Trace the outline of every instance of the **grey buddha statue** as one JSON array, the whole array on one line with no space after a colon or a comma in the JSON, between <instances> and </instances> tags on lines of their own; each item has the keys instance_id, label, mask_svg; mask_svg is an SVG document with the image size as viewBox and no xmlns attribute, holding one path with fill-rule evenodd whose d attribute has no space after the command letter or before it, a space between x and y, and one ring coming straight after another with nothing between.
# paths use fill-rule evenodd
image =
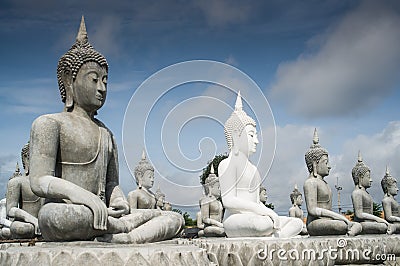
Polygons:
<instances>
[{"instance_id":1,"label":"grey buddha statue","mask_svg":"<svg viewBox=\"0 0 400 266\"><path fill-rule=\"evenodd\" d=\"M152 165L148 162L146 156L145 151L143 151L141 160L137 166L135 167L134 171L137 187L136 189L128 193L128 201L131 211L131 212L136 209L157 209L156 202L156 198L154 193L150 190L153 186L154 182L154 169Z\"/></svg>"},{"instance_id":2,"label":"grey buddha statue","mask_svg":"<svg viewBox=\"0 0 400 266\"><path fill-rule=\"evenodd\" d=\"M164 210L165 200L165 194L161 191L159 187L158 187L155 194L156 204L157 209Z\"/></svg>"},{"instance_id":3,"label":"grey buddha statue","mask_svg":"<svg viewBox=\"0 0 400 266\"><path fill-rule=\"evenodd\" d=\"M22 148L21 155L24 170L24 174L14 174L14 177L10 179L7 185L6 202L7 216L12 222L10 226L11 237L15 239L28 238L32 238L40 235L40 233L37 216L43 203L42 198L39 197L32 192L29 179L29 143Z\"/></svg>"},{"instance_id":4,"label":"grey buddha statue","mask_svg":"<svg viewBox=\"0 0 400 266\"><path fill-rule=\"evenodd\" d=\"M342 215L332 211L332 193L331 189L324 178L328 176L331 168L329 164L328 151L319 144L319 137L315 128L313 140L313 143L305 155L305 161L310 174L303 186L306 205L308 213L307 220L307 231L311 236L326 235L346 235L353 236L359 234L362 229L360 223L352 222Z\"/></svg>"},{"instance_id":5,"label":"grey buddha statue","mask_svg":"<svg viewBox=\"0 0 400 266\"><path fill-rule=\"evenodd\" d=\"M384 196L382 201L382 205L384 213L384 217L386 221L387 221L391 224L393 233L400 234L400 204L396 201L395 197L398 193L399 189L398 188L396 179L390 174L388 168L386 168L386 172L384 176L381 181L381 185L384 193Z\"/></svg>"},{"instance_id":6,"label":"grey buddha statue","mask_svg":"<svg viewBox=\"0 0 400 266\"><path fill-rule=\"evenodd\" d=\"M219 178L223 205L225 209L225 216L223 224L227 237L263 237L267 236L284 237L291 237L299 234L302 229L302 222L298 219L280 216L261 202L259 197L260 191L261 178L256 166L251 163L249 159L250 155L256 152L256 148L258 141L255 121L244 112L242 108L242 100L239 92L237 98L234 111L226 122L224 126L225 135L229 150L229 154L227 158L221 161L218 168Z\"/></svg>"},{"instance_id":7,"label":"grey buddha statue","mask_svg":"<svg viewBox=\"0 0 400 266\"><path fill-rule=\"evenodd\" d=\"M354 210L354 221L359 222L362 227L362 234L383 234L385 233L392 234L391 227L387 221L377 216L373 215L373 200L371 196L367 190L371 185L372 181L370 168L364 163L360 151L358 155L358 160L356 164L352 170L352 176L355 186L351 196Z\"/></svg>"},{"instance_id":8,"label":"grey buddha statue","mask_svg":"<svg viewBox=\"0 0 400 266\"><path fill-rule=\"evenodd\" d=\"M95 116L106 100L108 65L105 58L89 44L83 16L75 44L59 59L57 71L58 82L64 109L61 113L42 115L34 121L31 129L30 178L32 191L37 195L47 200L39 212L39 226L45 241L94 240L122 243L140 243L160 241L172 238L182 230L183 218L178 215L165 216L158 210L137 210L131 214L127 200L119 186L118 155L116 142L110 130L99 120Z\"/></svg>"},{"instance_id":9,"label":"grey buddha statue","mask_svg":"<svg viewBox=\"0 0 400 266\"><path fill-rule=\"evenodd\" d=\"M225 236L225 233L222 222L224 212L222 204L219 200L220 196L221 196L218 177L214 173L214 168L211 162L211 168L209 176L207 177L203 186L205 194L199 201L200 209L197 219L197 227L201 230L197 233L199 237L220 237Z\"/></svg>"},{"instance_id":10,"label":"grey buddha statue","mask_svg":"<svg viewBox=\"0 0 400 266\"><path fill-rule=\"evenodd\" d=\"M264 186L260 186L260 194L259 199L260 197L260 202L264 204L265 205L267 204L267 200L268 198L267 194L266 189Z\"/></svg>"},{"instance_id":11,"label":"grey buddha statue","mask_svg":"<svg viewBox=\"0 0 400 266\"><path fill-rule=\"evenodd\" d=\"M290 195L290 199L292 204L292 206L289 210L289 217L299 218L302 222L304 220L304 216L303 211L301 208L302 202L303 204L302 193L298 190L297 185L295 185L294 189ZM304 235L308 234L306 225L303 222L303 227L301 233L299 234Z\"/></svg>"}]
</instances>

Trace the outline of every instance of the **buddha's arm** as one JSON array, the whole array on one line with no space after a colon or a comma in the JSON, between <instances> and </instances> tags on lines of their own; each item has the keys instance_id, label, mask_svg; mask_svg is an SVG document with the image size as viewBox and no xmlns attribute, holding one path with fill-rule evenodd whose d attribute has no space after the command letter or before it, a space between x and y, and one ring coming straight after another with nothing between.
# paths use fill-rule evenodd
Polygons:
<instances>
[{"instance_id":1,"label":"buddha's arm","mask_svg":"<svg viewBox=\"0 0 400 266\"><path fill-rule=\"evenodd\" d=\"M54 176L55 172L57 153L58 153L60 130L59 125L57 121L47 116L42 116L35 120L32 126L30 142L30 182L32 191L37 195L44 198L63 199L67 199L76 204L81 204L86 206L92 210L94 217L94 229L107 230L107 208L101 199L96 195L69 181Z\"/></svg>"},{"instance_id":2,"label":"buddha's arm","mask_svg":"<svg viewBox=\"0 0 400 266\"><path fill-rule=\"evenodd\" d=\"M18 181L19 177L15 177L9 181L7 185L6 198L6 210L7 216L11 217L15 217L12 215L10 215L10 211L15 208L18 208L18 204L20 199L21 193L21 182Z\"/></svg>"},{"instance_id":3,"label":"buddha's arm","mask_svg":"<svg viewBox=\"0 0 400 266\"><path fill-rule=\"evenodd\" d=\"M112 135L112 143L113 147L112 148L113 152L107 167L106 188L106 196L109 200L109 204L110 208L108 210L108 215L115 217L119 217L125 214L129 213L129 205L122 191L119 186L118 153L116 143L114 138Z\"/></svg>"},{"instance_id":4,"label":"buddha's arm","mask_svg":"<svg viewBox=\"0 0 400 266\"><path fill-rule=\"evenodd\" d=\"M382 205L384 212L385 219L389 222L400 222L400 217L394 216L392 213L392 206L390 200L385 200L385 198L382 202Z\"/></svg>"},{"instance_id":5,"label":"buddha's arm","mask_svg":"<svg viewBox=\"0 0 400 266\"><path fill-rule=\"evenodd\" d=\"M128 195L128 202L131 212L131 214L133 210L138 209L138 198L136 193L134 192L136 191L131 191Z\"/></svg>"},{"instance_id":6,"label":"buddha's arm","mask_svg":"<svg viewBox=\"0 0 400 266\"><path fill-rule=\"evenodd\" d=\"M223 224L220 222L214 219L210 218L209 207L210 209L210 203L206 201L202 201L201 204L201 214L202 222L205 224L214 225L219 227L223 227Z\"/></svg>"},{"instance_id":7,"label":"buddha's arm","mask_svg":"<svg viewBox=\"0 0 400 266\"><path fill-rule=\"evenodd\" d=\"M304 185L304 190L305 198L308 214L313 216L316 217L325 217L332 218L332 219L344 221L346 224L350 224L350 221L343 216L330 210L318 207L317 204L318 195L317 194L317 188L318 184L313 180L307 179Z\"/></svg>"},{"instance_id":8,"label":"buddha's arm","mask_svg":"<svg viewBox=\"0 0 400 266\"><path fill-rule=\"evenodd\" d=\"M362 194L355 190L353 192L351 197L352 199L354 210L354 216L361 220L373 221L387 224L389 223L385 220L372 214L367 213L363 212L363 199Z\"/></svg>"}]
</instances>

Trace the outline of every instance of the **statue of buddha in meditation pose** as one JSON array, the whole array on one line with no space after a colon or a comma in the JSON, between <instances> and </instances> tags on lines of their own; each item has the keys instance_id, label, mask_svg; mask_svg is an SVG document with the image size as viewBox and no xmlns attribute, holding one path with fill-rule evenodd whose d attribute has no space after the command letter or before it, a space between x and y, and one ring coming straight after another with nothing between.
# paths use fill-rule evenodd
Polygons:
<instances>
[{"instance_id":1,"label":"statue of buddha in meditation pose","mask_svg":"<svg viewBox=\"0 0 400 266\"><path fill-rule=\"evenodd\" d=\"M265 236L286 237L291 237L300 233L302 229L302 222L298 219L287 217L278 216L274 211L264 205L260 200L259 193L261 181L260 175L256 167L249 160L249 156L256 152L256 148L258 141L255 121L242 110L242 103L240 93L238 93L234 111L226 122L224 128L226 138L229 150L228 158L221 161L218 170L223 205L225 209L225 219L223 223L226 235L229 237L261 237Z\"/></svg>"},{"instance_id":2,"label":"statue of buddha in meditation pose","mask_svg":"<svg viewBox=\"0 0 400 266\"><path fill-rule=\"evenodd\" d=\"M329 164L328 151L319 144L319 137L315 128L313 140L313 143L305 155L305 159L308 170L310 174L304 184L304 194L308 213L307 222L307 231L311 236L326 235L346 235L353 236L360 233L362 229L361 224L349 221L345 216L332 211L332 192L324 177L328 176L331 168Z\"/></svg>"},{"instance_id":3,"label":"statue of buddha in meditation pose","mask_svg":"<svg viewBox=\"0 0 400 266\"><path fill-rule=\"evenodd\" d=\"M387 233L391 234L391 227L387 221L377 216L373 215L373 200L371 196L366 190L371 186L372 181L370 168L364 163L360 151L358 155L358 160L356 164L352 170L352 176L355 186L351 196L354 209L354 221L359 222L362 226L362 234L382 234Z\"/></svg>"},{"instance_id":4,"label":"statue of buddha in meditation pose","mask_svg":"<svg viewBox=\"0 0 400 266\"><path fill-rule=\"evenodd\" d=\"M159 187L158 188L155 194L156 204L157 209L164 210L165 200L165 194L161 191Z\"/></svg>"},{"instance_id":5,"label":"statue of buddha in meditation pose","mask_svg":"<svg viewBox=\"0 0 400 266\"><path fill-rule=\"evenodd\" d=\"M302 202L303 204L302 194L298 189L296 184L294 188L294 189L290 195L290 199L292 203L292 207L289 210L289 217L292 217L299 218L302 222L304 218L303 210L301 208ZM305 235L308 234L307 229L305 224L303 222L303 227L301 233L301 235Z\"/></svg>"},{"instance_id":6,"label":"statue of buddha in meditation pose","mask_svg":"<svg viewBox=\"0 0 400 266\"><path fill-rule=\"evenodd\" d=\"M397 186L397 182L395 178L390 174L388 168L386 168L386 172L384 176L381 181L381 185L384 193L384 196L382 201L382 205L384 213L384 217L386 221L387 221L391 224L393 233L400 234L400 206L394 197L397 195L399 190Z\"/></svg>"},{"instance_id":7,"label":"statue of buddha in meditation pose","mask_svg":"<svg viewBox=\"0 0 400 266\"><path fill-rule=\"evenodd\" d=\"M221 197L218 177L214 173L214 168L211 162L211 168L209 176L207 177L203 186L205 194L199 201L200 211L197 220L197 227L201 229L198 233L199 237L205 236L206 237L216 237L225 236L225 234L222 222L223 218L223 208L222 203L219 201L220 195Z\"/></svg>"},{"instance_id":8,"label":"statue of buddha in meditation pose","mask_svg":"<svg viewBox=\"0 0 400 266\"><path fill-rule=\"evenodd\" d=\"M54 114L42 115L34 121L31 129L30 178L32 191L37 195L46 198L46 202L40 210L38 219L43 238L48 241L92 240L97 237L98 241L106 241L120 243L140 243L160 241L172 238L182 230L183 218L179 214L166 216L158 210L137 210L129 215L129 205L119 185L117 146L111 131L99 120L95 116L104 103L107 95L107 85L108 65L106 59L89 44L83 17L75 43L59 61L57 74L62 100L65 104L63 112Z\"/></svg>"},{"instance_id":9,"label":"statue of buddha in meditation pose","mask_svg":"<svg viewBox=\"0 0 400 266\"><path fill-rule=\"evenodd\" d=\"M15 239L30 238L40 235L40 233L37 216L43 203L42 198L39 197L32 192L29 179L29 143L22 148L21 155L24 171L24 175L19 174L10 179L7 185L6 203L7 215L12 222L10 226L11 237Z\"/></svg>"},{"instance_id":10,"label":"statue of buddha in meditation pose","mask_svg":"<svg viewBox=\"0 0 400 266\"><path fill-rule=\"evenodd\" d=\"M146 156L145 151L143 151L141 160L134 170L137 187L138 188L128 193L128 201L131 211L131 212L136 209L157 209L156 202L156 198L154 193L150 190L153 186L154 182L154 169L152 165L148 162Z\"/></svg>"},{"instance_id":11,"label":"statue of buddha in meditation pose","mask_svg":"<svg viewBox=\"0 0 400 266\"><path fill-rule=\"evenodd\" d=\"M267 204L267 200L268 198L267 194L266 189L264 186L260 186L260 202L261 202L265 205Z\"/></svg>"}]
</instances>

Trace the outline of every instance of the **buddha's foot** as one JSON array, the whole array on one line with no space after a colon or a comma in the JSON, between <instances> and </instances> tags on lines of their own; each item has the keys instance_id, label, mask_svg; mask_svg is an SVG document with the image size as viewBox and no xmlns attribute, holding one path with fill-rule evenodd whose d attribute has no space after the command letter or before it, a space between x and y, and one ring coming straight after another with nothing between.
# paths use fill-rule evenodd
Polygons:
<instances>
[{"instance_id":1,"label":"buddha's foot","mask_svg":"<svg viewBox=\"0 0 400 266\"><path fill-rule=\"evenodd\" d=\"M354 236L360 234L362 230L362 225L359 223L353 223L350 229L347 234L349 236Z\"/></svg>"}]
</instances>

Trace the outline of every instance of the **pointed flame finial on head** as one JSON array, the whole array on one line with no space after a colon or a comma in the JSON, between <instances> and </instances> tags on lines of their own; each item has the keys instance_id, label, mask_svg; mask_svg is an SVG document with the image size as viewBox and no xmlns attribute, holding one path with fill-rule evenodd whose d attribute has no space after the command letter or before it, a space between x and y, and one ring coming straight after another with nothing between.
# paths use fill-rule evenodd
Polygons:
<instances>
[{"instance_id":1,"label":"pointed flame finial on head","mask_svg":"<svg viewBox=\"0 0 400 266\"><path fill-rule=\"evenodd\" d=\"M210 174L214 174L214 167L212 162L211 165Z\"/></svg>"},{"instance_id":2,"label":"pointed flame finial on head","mask_svg":"<svg viewBox=\"0 0 400 266\"><path fill-rule=\"evenodd\" d=\"M146 154L144 148L142 151L142 160L146 160Z\"/></svg>"},{"instance_id":3,"label":"pointed flame finial on head","mask_svg":"<svg viewBox=\"0 0 400 266\"><path fill-rule=\"evenodd\" d=\"M315 128L314 131L313 140L313 144L318 144L319 142L319 136L318 135L317 128Z\"/></svg>"},{"instance_id":4,"label":"pointed flame finial on head","mask_svg":"<svg viewBox=\"0 0 400 266\"><path fill-rule=\"evenodd\" d=\"M361 156L361 152L359 149L358 154L358 162L363 162L362 155Z\"/></svg>"},{"instance_id":5,"label":"pointed flame finial on head","mask_svg":"<svg viewBox=\"0 0 400 266\"><path fill-rule=\"evenodd\" d=\"M295 184L294 189L297 190L298 190L298 188L297 184Z\"/></svg>"},{"instance_id":6,"label":"pointed flame finial on head","mask_svg":"<svg viewBox=\"0 0 400 266\"><path fill-rule=\"evenodd\" d=\"M238 93L235 105L235 111L242 111L243 108L241 94L239 90Z\"/></svg>"},{"instance_id":7,"label":"pointed flame finial on head","mask_svg":"<svg viewBox=\"0 0 400 266\"><path fill-rule=\"evenodd\" d=\"M386 166L386 171L385 172L386 176L389 176L390 174L389 169L387 164Z\"/></svg>"},{"instance_id":8,"label":"pointed flame finial on head","mask_svg":"<svg viewBox=\"0 0 400 266\"><path fill-rule=\"evenodd\" d=\"M76 39L77 42L83 43L88 41L88 37L86 28L83 14L82 16L80 26Z\"/></svg>"}]
</instances>

